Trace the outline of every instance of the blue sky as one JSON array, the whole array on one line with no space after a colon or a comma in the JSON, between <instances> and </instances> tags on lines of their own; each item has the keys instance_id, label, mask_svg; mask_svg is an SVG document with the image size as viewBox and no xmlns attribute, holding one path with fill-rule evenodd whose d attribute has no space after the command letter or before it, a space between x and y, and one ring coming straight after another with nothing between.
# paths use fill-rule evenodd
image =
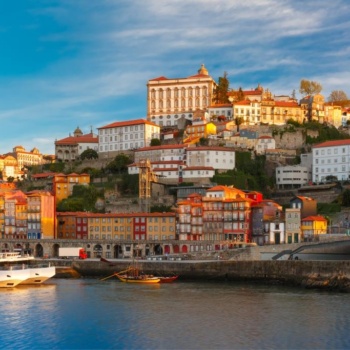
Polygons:
<instances>
[{"instance_id":1,"label":"blue sky","mask_svg":"<svg viewBox=\"0 0 350 350\"><path fill-rule=\"evenodd\" d=\"M315 80L323 86L323 95L327 98L332 90L344 90L350 98L350 2L346 0L244 0L87 0L15 0L0 2L0 121L1 125L0 154L12 151L13 146L22 145L28 150L37 147L43 153L54 154L54 140L67 137L78 125L84 133L115 121L146 118L146 85L148 80L163 75L169 78L185 77L195 74L203 62L216 81L226 71L232 88L254 89L259 83L276 95L289 94L295 89L298 94L300 79Z\"/></svg>"}]
</instances>

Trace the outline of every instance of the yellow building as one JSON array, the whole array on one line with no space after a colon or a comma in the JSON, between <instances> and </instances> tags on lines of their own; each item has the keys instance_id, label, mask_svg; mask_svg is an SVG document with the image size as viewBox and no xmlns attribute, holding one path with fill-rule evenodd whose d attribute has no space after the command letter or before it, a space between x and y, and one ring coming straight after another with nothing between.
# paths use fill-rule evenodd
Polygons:
<instances>
[{"instance_id":1,"label":"yellow building","mask_svg":"<svg viewBox=\"0 0 350 350\"><path fill-rule=\"evenodd\" d=\"M323 122L326 122L334 126L334 127L338 128L343 125L342 124L342 107L337 105L335 105L332 103L325 103L324 108L324 114L325 114Z\"/></svg>"},{"instance_id":2,"label":"yellow building","mask_svg":"<svg viewBox=\"0 0 350 350\"><path fill-rule=\"evenodd\" d=\"M84 185L86 186L90 184L90 174L80 174L72 173L67 175L63 174L55 174L53 180L53 188L57 203L64 199L68 198L73 192L73 187L76 185Z\"/></svg>"},{"instance_id":3,"label":"yellow building","mask_svg":"<svg viewBox=\"0 0 350 350\"><path fill-rule=\"evenodd\" d=\"M4 238L4 231L5 215L4 217L5 205L4 195L2 192L0 195L0 226L1 238Z\"/></svg>"},{"instance_id":4,"label":"yellow building","mask_svg":"<svg viewBox=\"0 0 350 350\"><path fill-rule=\"evenodd\" d=\"M311 240L318 237L319 235L323 234L327 234L327 221L323 216L319 216L318 215L314 216L310 216L306 217L301 220L301 225L302 237L303 235L305 241Z\"/></svg>"},{"instance_id":5,"label":"yellow building","mask_svg":"<svg viewBox=\"0 0 350 350\"><path fill-rule=\"evenodd\" d=\"M28 229L27 233L28 239L55 239L55 201L54 197L50 192L46 191L36 191L32 191L27 193L27 202L28 216L27 221L28 225Z\"/></svg>"},{"instance_id":6,"label":"yellow building","mask_svg":"<svg viewBox=\"0 0 350 350\"><path fill-rule=\"evenodd\" d=\"M28 166L39 165L44 163L43 159L43 155L41 154L37 148L34 148L30 151L26 151L24 147L20 146L15 146L17 147L14 147L12 152L7 154L12 156L16 159L18 163L18 167L22 169L24 166Z\"/></svg>"},{"instance_id":7,"label":"yellow building","mask_svg":"<svg viewBox=\"0 0 350 350\"><path fill-rule=\"evenodd\" d=\"M175 213L98 213L76 212L57 212L57 237L67 239L79 239L100 240L106 239L138 241L139 240L166 240L175 239L175 230L176 226Z\"/></svg>"},{"instance_id":8,"label":"yellow building","mask_svg":"<svg viewBox=\"0 0 350 350\"><path fill-rule=\"evenodd\" d=\"M211 135L217 135L217 128L215 123L207 121L205 116L203 112L197 111L194 117L195 118L192 123L192 125L187 126L184 132L183 143L186 144L190 144L197 143L200 138L206 138Z\"/></svg>"},{"instance_id":9,"label":"yellow building","mask_svg":"<svg viewBox=\"0 0 350 350\"><path fill-rule=\"evenodd\" d=\"M10 178L13 178L15 182L16 181L23 178L25 174L21 167L18 164L17 159L13 157L14 156L7 154L9 155L0 156L0 170L2 173L2 177L4 181L6 181Z\"/></svg>"}]
</instances>

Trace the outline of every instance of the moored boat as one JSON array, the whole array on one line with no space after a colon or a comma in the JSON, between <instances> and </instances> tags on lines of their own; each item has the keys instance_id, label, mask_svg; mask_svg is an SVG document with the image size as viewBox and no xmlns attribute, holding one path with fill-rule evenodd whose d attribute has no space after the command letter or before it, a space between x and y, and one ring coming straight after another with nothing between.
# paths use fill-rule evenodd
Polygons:
<instances>
[{"instance_id":1,"label":"moored boat","mask_svg":"<svg viewBox=\"0 0 350 350\"><path fill-rule=\"evenodd\" d=\"M15 287L22 282L27 279L30 278L30 274L29 269L26 268L25 265L17 265L11 266L13 265L9 266L2 266L0 269L0 288L10 288Z\"/></svg>"},{"instance_id":2,"label":"moored boat","mask_svg":"<svg viewBox=\"0 0 350 350\"><path fill-rule=\"evenodd\" d=\"M26 285L41 284L45 282L47 280L51 278L56 274L56 270L55 266L50 266L50 264L46 264L46 265L41 264L41 265L28 266L29 274L30 274L29 278L25 279L24 281L20 282L20 285Z\"/></svg>"},{"instance_id":3,"label":"moored boat","mask_svg":"<svg viewBox=\"0 0 350 350\"><path fill-rule=\"evenodd\" d=\"M128 283L136 283L151 284L158 283L160 282L160 278L154 276L146 275L133 276L131 275L120 275L117 273L115 273L115 275L120 281Z\"/></svg>"},{"instance_id":4,"label":"moored boat","mask_svg":"<svg viewBox=\"0 0 350 350\"><path fill-rule=\"evenodd\" d=\"M160 278L160 283L169 283L173 282L178 279L179 276L177 275L173 276L158 277Z\"/></svg>"},{"instance_id":5,"label":"moored boat","mask_svg":"<svg viewBox=\"0 0 350 350\"><path fill-rule=\"evenodd\" d=\"M0 263L13 263L27 261L32 260L35 258L33 256L25 254L23 255L18 252L0 252Z\"/></svg>"},{"instance_id":6,"label":"moored boat","mask_svg":"<svg viewBox=\"0 0 350 350\"><path fill-rule=\"evenodd\" d=\"M20 254L19 252L0 252L0 288L10 288L15 287L19 285L26 284L40 284L52 277L56 274L56 269L54 266L50 266L50 264L28 265L23 262L35 259L33 256Z\"/></svg>"}]
</instances>

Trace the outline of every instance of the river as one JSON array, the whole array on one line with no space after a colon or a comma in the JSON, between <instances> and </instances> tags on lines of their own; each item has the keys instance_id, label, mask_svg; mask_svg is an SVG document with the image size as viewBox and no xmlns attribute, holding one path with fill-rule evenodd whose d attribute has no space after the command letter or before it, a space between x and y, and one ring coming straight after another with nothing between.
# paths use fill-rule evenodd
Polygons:
<instances>
[{"instance_id":1,"label":"river","mask_svg":"<svg viewBox=\"0 0 350 350\"><path fill-rule=\"evenodd\" d=\"M142 285L126 284L112 278L105 281L94 279L53 279L40 286L22 287L11 289L0 289L1 330L0 335L1 349L202 349L350 349L350 343L350 294L334 293L272 285L230 282L211 283L179 281L172 284Z\"/></svg>"}]
</instances>

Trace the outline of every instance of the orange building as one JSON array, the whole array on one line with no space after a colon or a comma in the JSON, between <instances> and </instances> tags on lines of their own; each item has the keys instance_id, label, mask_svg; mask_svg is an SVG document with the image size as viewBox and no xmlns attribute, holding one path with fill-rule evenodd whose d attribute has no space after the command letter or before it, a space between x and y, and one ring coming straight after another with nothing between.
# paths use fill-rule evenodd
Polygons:
<instances>
[{"instance_id":1,"label":"orange building","mask_svg":"<svg viewBox=\"0 0 350 350\"><path fill-rule=\"evenodd\" d=\"M64 199L68 198L73 192L73 187L76 185L84 185L86 186L90 184L90 174L80 174L72 173L67 175L63 174L53 174L53 191L55 195L57 203L58 203Z\"/></svg>"}]
</instances>

